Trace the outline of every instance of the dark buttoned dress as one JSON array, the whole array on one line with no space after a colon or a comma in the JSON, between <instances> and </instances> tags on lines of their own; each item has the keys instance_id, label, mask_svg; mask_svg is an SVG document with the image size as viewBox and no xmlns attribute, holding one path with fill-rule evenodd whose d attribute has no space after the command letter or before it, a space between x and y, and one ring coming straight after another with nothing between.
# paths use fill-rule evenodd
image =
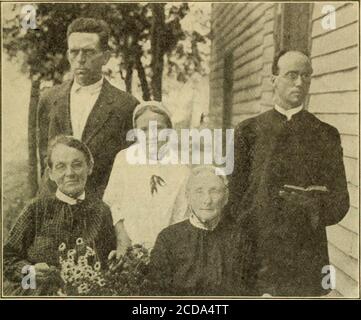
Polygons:
<instances>
[{"instance_id":1,"label":"dark buttoned dress","mask_svg":"<svg viewBox=\"0 0 361 320\"><path fill-rule=\"evenodd\" d=\"M234 225L221 221L214 230L201 229L192 225L188 220L167 227L161 232L158 237L151 255L150 270L150 279L153 284L153 291L149 294L163 296L231 296L252 295L254 286L252 275L253 267L251 266L252 240L245 237L234 229Z\"/></svg>"},{"instance_id":2,"label":"dark buttoned dress","mask_svg":"<svg viewBox=\"0 0 361 320\"><path fill-rule=\"evenodd\" d=\"M70 205L52 196L35 200L25 208L12 230L4 246L4 274L6 282L5 294L10 295L54 295L58 289L57 284L45 281L42 285L38 285L36 289L22 289L21 281L24 276L21 272L24 266L43 262L54 267L59 267L59 253L58 248L61 243L65 243L68 250L75 248L76 239L82 237L85 243L96 251L96 255L102 266L106 268L107 257L110 251L114 249L116 240L113 228L110 210L101 200L93 199L86 199L78 204Z\"/></svg>"}]
</instances>

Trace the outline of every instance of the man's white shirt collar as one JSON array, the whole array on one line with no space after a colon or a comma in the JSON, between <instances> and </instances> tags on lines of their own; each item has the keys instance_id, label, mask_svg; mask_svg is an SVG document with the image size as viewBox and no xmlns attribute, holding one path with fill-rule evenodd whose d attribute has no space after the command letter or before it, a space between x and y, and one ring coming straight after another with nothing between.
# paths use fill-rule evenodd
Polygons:
<instances>
[{"instance_id":1,"label":"man's white shirt collar","mask_svg":"<svg viewBox=\"0 0 361 320\"><path fill-rule=\"evenodd\" d=\"M87 120L101 92L102 86L104 82L103 76L99 81L88 86L81 86L74 80L71 90L70 99L70 115L73 132L73 136L81 140L83 132L87 122Z\"/></svg>"},{"instance_id":2,"label":"man's white shirt collar","mask_svg":"<svg viewBox=\"0 0 361 320\"><path fill-rule=\"evenodd\" d=\"M80 90L92 94L99 92L103 84L104 78L103 76L100 80L90 85L86 86L82 86L79 84L74 80L72 87L72 92L79 92Z\"/></svg>"},{"instance_id":3,"label":"man's white shirt collar","mask_svg":"<svg viewBox=\"0 0 361 320\"><path fill-rule=\"evenodd\" d=\"M287 117L288 122L290 119L291 121L292 116L293 116L303 110L303 105L302 105L298 107L287 110L284 109L276 104L275 106L275 110L280 113Z\"/></svg>"},{"instance_id":4,"label":"man's white shirt collar","mask_svg":"<svg viewBox=\"0 0 361 320\"><path fill-rule=\"evenodd\" d=\"M85 192L83 192L80 196L75 199L65 194L58 189L57 190L55 196L61 201L66 203L70 205L74 205L77 204L77 200L84 200L85 198Z\"/></svg>"}]
</instances>

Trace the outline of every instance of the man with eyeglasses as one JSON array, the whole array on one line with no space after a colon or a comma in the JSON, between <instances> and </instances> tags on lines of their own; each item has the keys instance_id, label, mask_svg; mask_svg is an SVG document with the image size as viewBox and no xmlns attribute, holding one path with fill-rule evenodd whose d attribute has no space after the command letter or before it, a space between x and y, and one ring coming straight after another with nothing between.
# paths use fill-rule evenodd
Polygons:
<instances>
[{"instance_id":1,"label":"man with eyeglasses","mask_svg":"<svg viewBox=\"0 0 361 320\"><path fill-rule=\"evenodd\" d=\"M311 61L307 55L298 51L285 51L276 56L272 68L272 81L274 92L274 108L258 116L243 121L235 128L234 154L235 164L229 185L230 196L228 209L232 217L248 225L248 230L255 239L256 249L253 258L256 266L257 288L260 295L285 296L319 296L328 294L330 290L329 279L332 268L328 267L329 263L327 244L326 227L338 223L345 215L349 208L349 198L345 174L340 136L337 129L321 121L305 109L304 104L310 87L312 71Z\"/></svg>"},{"instance_id":2,"label":"man with eyeglasses","mask_svg":"<svg viewBox=\"0 0 361 320\"><path fill-rule=\"evenodd\" d=\"M67 81L46 91L40 100L38 110L39 134L39 149L41 168L43 179L40 194L52 194L55 189L48 177L45 161L48 141L58 135L71 135L87 144L93 155L95 163L92 174L89 178L86 187L86 192L100 198L102 197L109 178L115 156L121 150L130 145L126 140L126 134L132 127L132 113L138 102L136 98L116 88L105 79L102 73L102 68L109 61L110 55L108 44L110 31L108 26L104 21L88 18L80 18L73 21L69 26L67 32L67 42L68 46L67 57L74 77L72 81Z\"/></svg>"}]
</instances>

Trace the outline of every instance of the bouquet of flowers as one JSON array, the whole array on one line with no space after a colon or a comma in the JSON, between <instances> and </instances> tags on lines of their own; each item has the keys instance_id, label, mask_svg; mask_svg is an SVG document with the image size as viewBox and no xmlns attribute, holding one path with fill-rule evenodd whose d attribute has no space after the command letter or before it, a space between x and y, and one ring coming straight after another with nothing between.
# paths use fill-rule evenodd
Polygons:
<instances>
[{"instance_id":1,"label":"bouquet of flowers","mask_svg":"<svg viewBox=\"0 0 361 320\"><path fill-rule=\"evenodd\" d=\"M102 276L100 263L96 258L95 250L85 245L82 238L78 238L76 241L76 247L67 251L65 243L62 243L59 247L59 254L60 252L59 260L61 269L60 274L64 284L62 288L58 291L58 295L69 295L73 296L80 295L87 295L93 291L96 291L100 288L105 286L105 281Z\"/></svg>"},{"instance_id":2,"label":"bouquet of flowers","mask_svg":"<svg viewBox=\"0 0 361 320\"><path fill-rule=\"evenodd\" d=\"M146 277L148 272L149 256L149 251L141 245L135 245L129 249L123 257L115 265L113 260L108 266L102 266L96 256L96 252L91 248L86 246L82 238L78 238L74 249L67 250L66 246L63 242L59 247L59 260L61 269L60 274L63 281L63 286L58 290L58 295L65 296L80 296L84 295L89 296L121 296L142 295L146 294L147 286L147 281Z\"/></svg>"}]
</instances>

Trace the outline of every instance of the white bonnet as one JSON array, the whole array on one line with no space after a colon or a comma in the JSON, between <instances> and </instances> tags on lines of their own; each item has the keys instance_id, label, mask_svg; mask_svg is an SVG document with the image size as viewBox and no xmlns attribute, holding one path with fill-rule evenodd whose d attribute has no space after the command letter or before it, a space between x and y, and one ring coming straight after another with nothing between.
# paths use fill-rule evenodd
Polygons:
<instances>
[{"instance_id":1,"label":"white bonnet","mask_svg":"<svg viewBox=\"0 0 361 320\"><path fill-rule=\"evenodd\" d=\"M135 120L137 113L138 113L142 110L148 107L154 107L158 109L163 113L167 115L171 124L173 125L172 120L171 114L168 108L164 106L165 105L161 102L157 101L142 101L141 103L137 105L133 112L132 122L133 126L134 129L135 127Z\"/></svg>"}]
</instances>

